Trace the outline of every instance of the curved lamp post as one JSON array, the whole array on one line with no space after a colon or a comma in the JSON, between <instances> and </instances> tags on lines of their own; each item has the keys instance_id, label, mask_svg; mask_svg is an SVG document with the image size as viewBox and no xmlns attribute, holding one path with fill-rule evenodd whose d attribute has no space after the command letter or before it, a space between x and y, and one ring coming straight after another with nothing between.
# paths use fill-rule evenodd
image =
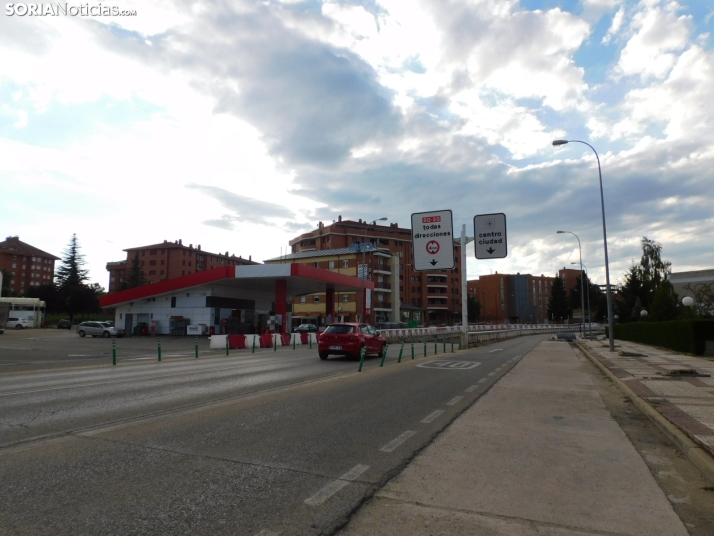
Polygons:
<instances>
[{"instance_id":1,"label":"curved lamp post","mask_svg":"<svg viewBox=\"0 0 714 536\"><path fill-rule=\"evenodd\" d=\"M591 325L592 321L590 309L590 302L589 298L590 290L589 275L588 277L588 292L586 295L587 302L588 318L588 332L591 337L592 333L592 327ZM584 270L586 275L588 274L587 270L587 266L581 262L581 265ZM576 265L579 263L571 262L571 265ZM582 272L581 277L582 279Z\"/></svg>"},{"instance_id":2,"label":"curved lamp post","mask_svg":"<svg viewBox=\"0 0 714 536\"><path fill-rule=\"evenodd\" d=\"M609 347L611 352L614 352L614 320L612 308L612 303L610 279L607 240L605 215L604 198L602 182L601 166L598 153L589 143L579 140L554 140L552 143L553 146L558 146L573 142L577 143L581 143L591 148L595 154L598 165L600 187L602 220L606 278L606 291L608 314L609 336Z\"/></svg>"},{"instance_id":3,"label":"curved lamp post","mask_svg":"<svg viewBox=\"0 0 714 536\"><path fill-rule=\"evenodd\" d=\"M557 231L558 234L566 233L571 234L577 238L579 246L579 253L581 278L581 309L582 319L581 326L583 337L585 336L585 332L584 311L585 311L584 304L583 278L582 252L581 251L581 243L578 236L574 233L569 231Z\"/></svg>"},{"instance_id":4,"label":"curved lamp post","mask_svg":"<svg viewBox=\"0 0 714 536\"><path fill-rule=\"evenodd\" d=\"M367 272L365 261L365 251L366 236L370 226L375 225L377 221L386 221L389 219L387 217L383 217L373 221L366 226L361 247L363 255L362 256L362 264L364 267L364 271L361 278L361 289L362 309L360 321L365 323L365 316L366 302L364 290L364 282L366 278Z\"/></svg>"}]
</instances>

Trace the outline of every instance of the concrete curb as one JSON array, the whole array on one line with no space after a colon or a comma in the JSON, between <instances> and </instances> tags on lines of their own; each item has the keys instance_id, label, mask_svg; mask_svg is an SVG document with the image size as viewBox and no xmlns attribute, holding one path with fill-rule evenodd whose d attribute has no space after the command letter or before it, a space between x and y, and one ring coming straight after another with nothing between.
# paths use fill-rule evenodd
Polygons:
<instances>
[{"instance_id":1,"label":"concrete curb","mask_svg":"<svg viewBox=\"0 0 714 536\"><path fill-rule=\"evenodd\" d=\"M700 447L684 432L674 425L631 389L585 348L580 341L576 341L577 346L584 354L592 362L628 396L637 408L651 420L702 473L708 481L714 484L714 458L705 450Z\"/></svg>"}]
</instances>

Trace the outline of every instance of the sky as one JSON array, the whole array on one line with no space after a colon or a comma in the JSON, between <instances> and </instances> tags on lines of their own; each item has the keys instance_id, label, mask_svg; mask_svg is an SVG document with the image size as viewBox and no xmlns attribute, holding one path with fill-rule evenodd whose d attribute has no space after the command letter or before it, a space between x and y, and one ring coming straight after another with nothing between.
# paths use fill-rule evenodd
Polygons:
<instances>
[{"instance_id":1,"label":"sky","mask_svg":"<svg viewBox=\"0 0 714 536\"><path fill-rule=\"evenodd\" d=\"M338 218L371 221L383 217L408 229L412 213L451 209L457 236L463 224L472 236L474 215L505 212L508 226L508 257L497 260L476 260L472 245L467 250L468 279L495 272L554 275L558 269L579 261L577 239L556 230L575 232L582 244L582 259L595 283L605 283L602 217L597 162L593 150L582 142L553 147L553 139L584 140L597 150L601 164L611 278L615 283L641 254L641 237L657 240L675 272L714 267L714 113L714 3L702 0L348 0L340 1L300 0L228 1L148 0L74 4L69 0L65 16L54 4L4 4L0 22L0 236L13 236L60 257L75 233L84 254L91 281L108 286L107 262L125 259L124 249L179 239L210 252L227 252L263 262L286 251L290 239ZM116 14L101 13L98 6L115 8Z\"/></svg>"}]
</instances>

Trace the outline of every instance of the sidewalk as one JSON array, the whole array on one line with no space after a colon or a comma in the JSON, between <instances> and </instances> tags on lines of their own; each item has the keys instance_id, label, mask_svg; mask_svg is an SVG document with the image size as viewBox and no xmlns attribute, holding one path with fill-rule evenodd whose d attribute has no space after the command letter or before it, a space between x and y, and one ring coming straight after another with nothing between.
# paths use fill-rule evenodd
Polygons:
<instances>
[{"instance_id":1,"label":"sidewalk","mask_svg":"<svg viewBox=\"0 0 714 536\"><path fill-rule=\"evenodd\" d=\"M395 535L573 536L600 535L685 536L687 531L650 473L645 463L607 410L588 372L590 366L567 342L545 341L529 354L470 409L465 412L362 508L340 534L344 536Z\"/></svg>"},{"instance_id":2,"label":"sidewalk","mask_svg":"<svg viewBox=\"0 0 714 536\"><path fill-rule=\"evenodd\" d=\"M605 367L646 403L651 408L640 407L645 413L654 411L652 420L659 420L663 417L689 438L690 442L681 437L670 437L714 484L714 461L705 458L714 457L714 360L681 354L668 350L625 341L616 341L616 352L610 352L608 341L579 341L580 344ZM693 378L671 372L695 369L701 376ZM699 449L706 453L693 452Z\"/></svg>"}]
</instances>

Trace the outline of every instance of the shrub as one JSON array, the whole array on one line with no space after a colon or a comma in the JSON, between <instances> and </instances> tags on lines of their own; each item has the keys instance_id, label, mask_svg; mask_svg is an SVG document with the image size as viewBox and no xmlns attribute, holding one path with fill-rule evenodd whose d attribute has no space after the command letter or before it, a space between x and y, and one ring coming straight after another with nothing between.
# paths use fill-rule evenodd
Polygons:
<instances>
[{"instance_id":1,"label":"shrub","mask_svg":"<svg viewBox=\"0 0 714 536\"><path fill-rule=\"evenodd\" d=\"M635 342L662 347L681 352L703 355L705 350L705 340L714 340L714 320L680 320L661 322L639 322L615 325L615 338Z\"/></svg>"}]
</instances>

